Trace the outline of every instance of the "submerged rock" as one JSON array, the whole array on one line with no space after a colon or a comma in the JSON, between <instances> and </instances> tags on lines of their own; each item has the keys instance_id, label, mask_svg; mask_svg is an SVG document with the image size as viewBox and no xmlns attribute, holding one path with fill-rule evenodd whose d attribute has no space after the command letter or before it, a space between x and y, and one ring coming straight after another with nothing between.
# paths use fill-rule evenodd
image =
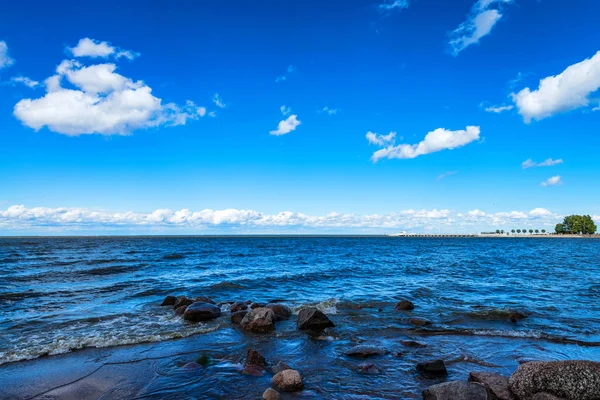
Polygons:
<instances>
[{"instance_id":1,"label":"submerged rock","mask_svg":"<svg viewBox=\"0 0 600 400\"><path fill-rule=\"evenodd\" d=\"M322 330L326 328L335 326L333 322L321 311L314 307L302 309L299 313L297 323L297 327L302 330Z\"/></svg>"},{"instance_id":2,"label":"submerged rock","mask_svg":"<svg viewBox=\"0 0 600 400\"><path fill-rule=\"evenodd\" d=\"M431 386L423 391L423 400L488 400L488 395L486 390L482 385L460 381L452 381Z\"/></svg>"},{"instance_id":3,"label":"submerged rock","mask_svg":"<svg viewBox=\"0 0 600 400\"><path fill-rule=\"evenodd\" d=\"M161 302L161 306L172 306L176 303L177 299L175 296L166 296L162 303Z\"/></svg>"},{"instance_id":4,"label":"submerged rock","mask_svg":"<svg viewBox=\"0 0 600 400\"><path fill-rule=\"evenodd\" d=\"M271 309L275 314L277 318L277 320L287 319L288 318L292 315L292 311L290 308L283 304L275 303L270 303L265 306L265 308Z\"/></svg>"},{"instance_id":5,"label":"submerged rock","mask_svg":"<svg viewBox=\"0 0 600 400\"><path fill-rule=\"evenodd\" d=\"M484 386L488 393L490 400L517 400L513 393L511 392L508 378L495 373L481 372L470 372L468 380L469 382L478 383Z\"/></svg>"},{"instance_id":6,"label":"submerged rock","mask_svg":"<svg viewBox=\"0 0 600 400\"><path fill-rule=\"evenodd\" d=\"M241 310L243 311L238 311L231 314L231 320L232 324L234 324L239 325L245 316L248 312L247 310Z\"/></svg>"},{"instance_id":7,"label":"submerged rock","mask_svg":"<svg viewBox=\"0 0 600 400\"><path fill-rule=\"evenodd\" d=\"M421 318L410 318L409 321L409 323L415 326L420 327L424 326L428 326L432 324L431 322L425 319Z\"/></svg>"},{"instance_id":8,"label":"submerged rock","mask_svg":"<svg viewBox=\"0 0 600 400\"><path fill-rule=\"evenodd\" d=\"M446 376L447 372L444 362L441 360L434 360L432 361L424 362L417 364L416 368L418 372L425 376L433 376L431 377Z\"/></svg>"},{"instance_id":9,"label":"submerged rock","mask_svg":"<svg viewBox=\"0 0 600 400\"><path fill-rule=\"evenodd\" d=\"M423 343L411 340L402 340L401 343L403 346L410 347L423 348L427 347L427 345Z\"/></svg>"},{"instance_id":10,"label":"submerged rock","mask_svg":"<svg viewBox=\"0 0 600 400\"><path fill-rule=\"evenodd\" d=\"M284 370L291 369L291 367L285 363L281 361L279 361L272 369L273 374L276 374Z\"/></svg>"},{"instance_id":11,"label":"submerged rock","mask_svg":"<svg viewBox=\"0 0 600 400\"><path fill-rule=\"evenodd\" d=\"M370 363L367 363L359 365L359 372L369 374L379 374L379 370L378 369L374 364Z\"/></svg>"},{"instance_id":12,"label":"submerged rock","mask_svg":"<svg viewBox=\"0 0 600 400\"><path fill-rule=\"evenodd\" d=\"M395 305L395 310L402 311L408 310L412 310L416 307L414 305L411 301L404 299L400 301Z\"/></svg>"},{"instance_id":13,"label":"submerged rock","mask_svg":"<svg viewBox=\"0 0 600 400\"><path fill-rule=\"evenodd\" d=\"M373 356L378 356L387 354L387 350L376 346L368 345L358 345L348 350L344 353L346 356L357 357L361 357L365 358Z\"/></svg>"},{"instance_id":14,"label":"submerged rock","mask_svg":"<svg viewBox=\"0 0 600 400\"><path fill-rule=\"evenodd\" d=\"M188 298L185 296L178 296L174 304L173 305L173 309L175 310L180 307L183 306L188 306L195 302L193 300Z\"/></svg>"},{"instance_id":15,"label":"submerged rock","mask_svg":"<svg viewBox=\"0 0 600 400\"><path fill-rule=\"evenodd\" d=\"M230 311L232 314L239 311L243 311L248 309L248 305L244 303L240 302L236 302L232 304L230 308Z\"/></svg>"},{"instance_id":16,"label":"submerged rock","mask_svg":"<svg viewBox=\"0 0 600 400\"><path fill-rule=\"evenodd\" d=\"M256 308L247 313L242 320L240 324L242 330L253 333L262 334L270 333L274 330L274 326L276 319L274 312L270 309L266 308Z\"/></svg>"},{"instance_id":17,"label":"submerged rock","mask_svg":"<svg viewBox=\"0 0 600 400\"><path fill-rule=\"evenodd\" d=\"M280 398L280 394L276 390L272 388L269 388L263 393L262 398L264 400L279 400Z\"/></svg>"},{"instance_id":18,"label":"submerged rock","mask_svg":"<svg viewBox=\"0 0 600 400\"><path fill-rule=\"evenodd\" d=\"M509 381L511 390L519 399L528 400L538 393L545 393L570 400L585 400L600 399L600 363L589 361L556 361L552 362L530 362L520 365L515 373L510 377Z\"/></svg>"},{"instance_id":19,"label":"submerged rock","mask_svg":"<svg viewBox=\"0 0 600 400\"><path fill-rule=\"evenodd\" d=\"M273 376L272 380L272 384L277 388L282 391L288 392L292 392L299 391L303 389L303 383L302 378L299 372L295 370L289 369L280 372Z\"/></svg>"},{"instance_id":20,"label":"submerged rock","mask_svg":"<svg viewBox=\"0 0 600 400\"><path fill-rule=\"evenodd\" d=\"M221 312L220 308L214 305L209 303L199 302L195 302L188 306L183 315L185 320L196 322L211 320L216 318L220 316Z\"/></svg>"}]
</instances>

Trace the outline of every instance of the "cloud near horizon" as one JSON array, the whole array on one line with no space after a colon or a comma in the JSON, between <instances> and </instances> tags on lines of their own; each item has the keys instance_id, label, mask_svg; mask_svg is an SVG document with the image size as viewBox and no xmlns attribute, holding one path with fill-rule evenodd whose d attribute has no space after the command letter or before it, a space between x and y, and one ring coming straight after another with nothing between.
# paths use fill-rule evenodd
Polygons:
<instances>
[{"instance_id":1,"label":"cloud near horizon","mask_svg":"<svg viewBox=\"0 0 600 400\"><path fill-rule=\"evenodd\" d=\"M524 169L535 167L542 167L553 166L558 165L563 163L562 159L553 160L552 158L549 158L545 160L545 161L537 163L532 160L533 159L528 159L521 164L523 170Z\"/></svg>"}]
</instances>

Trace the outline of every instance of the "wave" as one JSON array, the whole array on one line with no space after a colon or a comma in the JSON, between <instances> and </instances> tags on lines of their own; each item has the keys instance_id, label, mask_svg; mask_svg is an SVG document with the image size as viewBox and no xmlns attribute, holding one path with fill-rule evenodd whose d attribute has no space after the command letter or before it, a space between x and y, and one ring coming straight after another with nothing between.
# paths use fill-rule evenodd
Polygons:
<instances>
[{"instance_id":1,"label":"wave","mask_svg":"<svg viewBox=\"0 0 600 400\"><path fill-rule=\"evenodd\" d=\"M178 253L173 253L175 254L171 254L165 255L164 254L163 259L168 260L176 260L185 258L186 257L182 254Z\"/></svg>"},{"instance_id":2,"label":"wave","mask_svg":"<svg viewBox=\"0 0 600 400\"><path fill-rule=\"evenodd\" d=\"M223 281L225 282L221 282L211 285L211 289L243 289L247 287L241 284L228 281Z\"/></svg>"}]
</instances>

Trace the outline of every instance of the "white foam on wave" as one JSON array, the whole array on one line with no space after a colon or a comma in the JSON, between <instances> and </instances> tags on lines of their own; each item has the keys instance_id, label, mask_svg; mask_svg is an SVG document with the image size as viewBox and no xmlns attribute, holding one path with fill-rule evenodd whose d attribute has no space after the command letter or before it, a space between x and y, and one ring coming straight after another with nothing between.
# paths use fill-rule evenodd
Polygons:
<instances>
[{"instance_id":1,"label":"white foam on wave","mask_svg":"<svg viewBox=\"0 0 600 400\"><path fill-rule=\"evenodd\" d=\"M542 332L534 331L524 331L504 330L482 329L476 329L474 330L469 330L470 333L477 336L497 336L502 337L521 338L540 339L544 337L544 335Z\"/></svg>"}]
</instances>

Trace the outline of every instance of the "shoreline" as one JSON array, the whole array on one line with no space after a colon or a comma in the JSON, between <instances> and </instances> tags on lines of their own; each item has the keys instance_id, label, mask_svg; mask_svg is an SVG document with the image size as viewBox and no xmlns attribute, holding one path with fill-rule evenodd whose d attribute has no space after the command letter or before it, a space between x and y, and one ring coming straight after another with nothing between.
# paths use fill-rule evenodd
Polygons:
<instances>
[{"instance_id":1,"label":"shoreline","mask_svg":"<svg viewBox=\"0 0 600 400\"><path fill-rule=\"evenodd\" d=\"M533 234L529 235L509 234L476 234L466 233L464 234L242 234L236 235L228 234L220 235L216 234L206 235L167 235L163 234L157 235L51 235L28 235L0 236L0 239L61 239L96 238L100 239L105 238L112 238L116 239L121 238L127 239L140 238L163 238L167 239L186 238L211 239L244 238L466 238L487 238L534 239L600 239L600 234L587 235L555 234L537 235Z\"/></svg>"}]
</instances>

